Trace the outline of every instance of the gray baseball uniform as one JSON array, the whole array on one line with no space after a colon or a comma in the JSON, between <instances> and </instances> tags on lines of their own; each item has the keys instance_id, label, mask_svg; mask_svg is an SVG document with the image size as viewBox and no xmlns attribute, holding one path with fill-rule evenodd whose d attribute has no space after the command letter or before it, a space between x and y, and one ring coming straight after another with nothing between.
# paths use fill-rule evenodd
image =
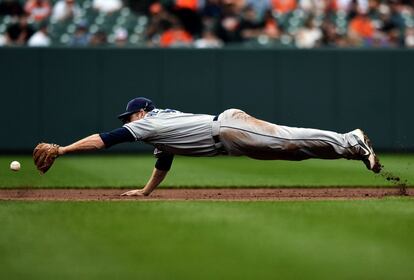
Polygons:
<instances>
[{"instance_id":1,"label":"gray baseball uniform","mask_svg":"<svg viewBox=\"0 0 414 280\"><path fill-rule=\"evenodd\" d=\"M134 136L138 140L151 144L159 150L173 154L192 156L213 156L224 154L235 156L243 155L258 159L270 159L301 160L311 158L333 159L338 158L361 159L363 152L354 134L350 133L340 134L334 132L314 129L298 128L277 125L254 118L239 109L230 109L225 111L216 118L212 115L183 113L175 110L153 109L144 118L124 125Z\"/></svg>"},{"instance_id":2,"label":"gray baseball uniform","mask_svg":"<svg viewBox=\"0 0 414 280\"><path fill-rule=\"evenodd\" d=\"M168 109L164 110L158 109L154 109L146 114L144 118L124 125L134 136L135 140L139 140L150 144L154 146L159 150L174 154L194 156L213 156L217 154L218 150L212 136L212 125L214 116L201 114L192 114L184 113L174 110Z\"/></svg>"}]
</instances>

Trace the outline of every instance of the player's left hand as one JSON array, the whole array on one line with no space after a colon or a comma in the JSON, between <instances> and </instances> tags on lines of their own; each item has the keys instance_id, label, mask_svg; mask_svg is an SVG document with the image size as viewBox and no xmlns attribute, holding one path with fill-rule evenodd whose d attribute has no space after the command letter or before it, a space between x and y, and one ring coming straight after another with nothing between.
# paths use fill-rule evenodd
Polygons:
<instances>
[{"instance_id":1,"label":"player's left hand","mask_svg":"<svg viewBox=\"0 0 414 280\"><path fill-rule=\"evenodd\" d=\"M33 156L34 162L37 168L42 174L46 173L53 164L55 160L59 155L59 145L55 144L43 143L39 143L35 148L33 152Z\"/></svg>"},{"instance_id":2,"label":"player's left hand","mask_svg":"<svg viewBox=\"0 0 414 280\"><path fill-rule=\"evenodd\" d=\"M138 190L134 190L128 191L126 192L121 194L121 196L148 196L148 194L144 193L145 192L141 189L136 189Z\"/></svg>"}]
</instances>

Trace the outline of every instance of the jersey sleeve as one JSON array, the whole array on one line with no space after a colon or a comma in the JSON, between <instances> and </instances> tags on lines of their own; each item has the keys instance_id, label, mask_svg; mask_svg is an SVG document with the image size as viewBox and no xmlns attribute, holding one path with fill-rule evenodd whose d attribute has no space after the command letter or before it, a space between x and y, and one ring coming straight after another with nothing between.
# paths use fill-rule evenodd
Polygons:
<instances>
[{"instance_id":1,"label":"jersey sleeve","mask_svg":"<svg viewBox=\"0 0 414 280\"><path fill-rule=\"evenodd\" d=\"M156 169L164 171L169 171L171 168L173 162L174 156L175 155L166 152L160 151L162 150L155 149L154 151L154 155L157 159L155 166Z\"/></svg>"},{"instance_id":2,"label":"jersey sleeve","mask_svg":"<svg viewBox=\"0 0 414 280\"><path fill-rule=\"evenodd\" d=\"M114 145L121 143L127 142L131 142L135 141L135 138L133 134L127 129L123 127L122 128L118 128L113 130L109 132L101 133L99 134L103 142L104 142L105 148L108 148Z\"/></svg>"},{"instance_id":3,"label":"jersey sleeve","mask_svg":"<svg viewBox=\"0 0 414 280\"><path fill-rule=\"evenodd\" d=\"M148 118L145 118L138 120L124 125L123 127L129 130L131 133L135 138L135 140L144 140L149 137L153 135L154 131L156 131L156 127L153 121Z\"/></svg>"}]
</instances>

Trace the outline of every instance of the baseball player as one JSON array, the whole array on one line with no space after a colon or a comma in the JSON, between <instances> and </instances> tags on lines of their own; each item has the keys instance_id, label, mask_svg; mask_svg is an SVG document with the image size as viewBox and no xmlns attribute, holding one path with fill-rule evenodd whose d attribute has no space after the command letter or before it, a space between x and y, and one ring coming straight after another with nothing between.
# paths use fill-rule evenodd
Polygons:
<instances>
[{"instance_id":1,"label":"baseball player","mask_svg":"<svg viewBox=\"0 0 414 280\"><path fill-rule=\"evenodd\" d=\"M54 144L40 143L34 150L33 155L36 166L41 173L46 173L57 157L69 153L102 149L126 142L142 141L155 147L154 154L157 159L152 175L143 189L132 190L121 194L128 196L147 196L162 182L170 169L175 155L194 156L216 156L220 155L239 156L247 156L255 159L268 160L301 160L313 158L328 159L335 159L342 158L363 161L367 168L378 174L381 169L380 161L375 154L367 136L359 129L343 134L316 129L288 127L274 124L257 119L238 109L229 109L216 116L203 114L191 114L169 109L159 109L155 107L153 102L146 98L140 97L132 100L127 104L126 111L118 116L125 125L112 131L89 136L67 146L61 146Z\"/></svg>"}]
</instances>

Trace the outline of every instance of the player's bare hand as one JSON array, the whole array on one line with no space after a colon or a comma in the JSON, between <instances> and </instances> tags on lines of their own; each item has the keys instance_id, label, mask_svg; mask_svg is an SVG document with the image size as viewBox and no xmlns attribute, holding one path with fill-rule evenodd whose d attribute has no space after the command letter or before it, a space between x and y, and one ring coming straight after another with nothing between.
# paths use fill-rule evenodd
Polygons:
<instances>
[{"instance_id":1,"label":"player's bare hand","mask_svg":"<svg viewBox=\"0 0 414 280\"><path fill-rule=\"evenodd\" d=\"M144 193L145 192L141 189L136 189L138 190L134 190L128 191L126 192L121 194L121 196L148 196L148 194Z\"/></svg>"}]
</instances>

